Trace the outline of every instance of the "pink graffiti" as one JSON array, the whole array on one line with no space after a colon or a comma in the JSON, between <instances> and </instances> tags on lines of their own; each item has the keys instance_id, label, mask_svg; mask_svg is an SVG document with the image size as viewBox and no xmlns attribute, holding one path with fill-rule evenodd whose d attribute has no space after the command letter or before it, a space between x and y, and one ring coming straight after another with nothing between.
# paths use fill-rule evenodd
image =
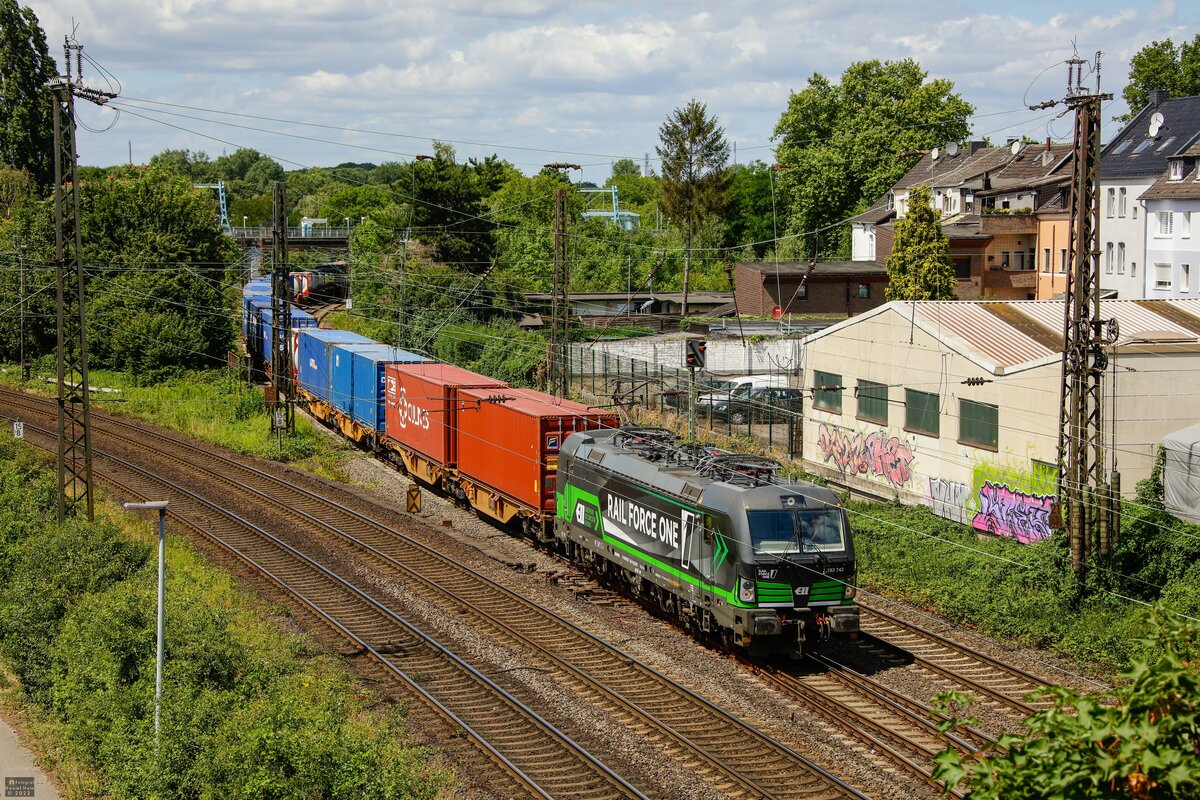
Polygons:
<instances>
[{"instance_id":1,"label":"pink graffiti","mask_svg":"<svg viewBox=\"0 0 1200 800\"><path fill-rule=\"evenodd\" d=\"M903 486L913 477L909 465L915 456L910 448L896 436L888 437L883 431L867 434L859 432L850 437L845 430L821 424L818 443L826 463L831 461L844 473L852 476L861 474L884 478L897 488Z\"/></svg>"},{"instance_id":2,"label":"pink graffiti","mask_svg":"<svg viewBox=\"0 0 1200 800\"><path fill-rule=\"evenodd\" d=\"M973 517L972 526L976 529L998 535L1013 537L1024 544L1050 538L1051 530L1049 521L1054 497L1031 494L989 481L984 483L979 492L980 511Z\"/></svg>"}]
</instances>

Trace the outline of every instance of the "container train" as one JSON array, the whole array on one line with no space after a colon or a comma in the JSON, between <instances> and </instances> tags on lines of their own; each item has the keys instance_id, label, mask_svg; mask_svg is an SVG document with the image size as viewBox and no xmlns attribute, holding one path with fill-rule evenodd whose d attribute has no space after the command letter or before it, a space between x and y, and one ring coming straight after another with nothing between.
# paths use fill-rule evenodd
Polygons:
<instances>
[{"instance_id":1,"label":"container train","mask_svg":"<svg viewBox=\"0 0 1200 800\"><path fill-rule=\"evenodd\" d=\"M509 384L354 334L296 323L290 333L298 397L313 415L427 486L438 489L499 524L519 529L607 581L620 585L701 636L756 655L795 654L835 633L858 632L853 538L847 515L831 490L782 478L776 461L680 442L668 430L622 426L611 412ZM271 336L261 305L245 303L243 330L261 351Z\"/></svg>"}]
</instances>

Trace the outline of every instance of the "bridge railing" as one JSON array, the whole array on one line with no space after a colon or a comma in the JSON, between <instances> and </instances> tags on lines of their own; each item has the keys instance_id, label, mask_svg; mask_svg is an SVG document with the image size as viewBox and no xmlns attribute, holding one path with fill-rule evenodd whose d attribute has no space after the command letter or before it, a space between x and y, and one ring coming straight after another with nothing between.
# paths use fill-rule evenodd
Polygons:
<instances>
[{"instance_id":1,"label":"bridge railing","mask_svg":"<svg viewBox=\"0 0 1200 800\"><path fill-rule=\"evenodd\" d=\"M294 227L289 226L287 235L289 239L323 238L334 239L348 239L353 229L352 227L338 226L316 226ZM270 239L272 235L272 228L268 226L252 226L250 227L232 227L232 234L234 238L243 239Z\"/></svg>"}]
</instances>

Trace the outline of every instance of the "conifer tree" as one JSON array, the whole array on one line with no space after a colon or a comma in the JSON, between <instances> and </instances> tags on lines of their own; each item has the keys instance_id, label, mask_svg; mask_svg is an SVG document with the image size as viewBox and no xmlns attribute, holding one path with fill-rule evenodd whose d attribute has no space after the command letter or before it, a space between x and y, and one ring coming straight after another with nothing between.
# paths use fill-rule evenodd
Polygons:
<instances>
[{"instance_id":1,"label":"conifer tree","mask_svg":"<svg viewBox=\"0 0 1200 800\"><path fill-rule=\"evenodd\" d=\"M931 207L929 186L922 185L912 189L908 197L908 211L906 216L895 223L895 240L893 250L886 263L889 280L886 296L887 300L955 300L954 290L957 282L952 261L949 254L949 244L939 222L939 213Z\"/></svg>"}]
</instances>

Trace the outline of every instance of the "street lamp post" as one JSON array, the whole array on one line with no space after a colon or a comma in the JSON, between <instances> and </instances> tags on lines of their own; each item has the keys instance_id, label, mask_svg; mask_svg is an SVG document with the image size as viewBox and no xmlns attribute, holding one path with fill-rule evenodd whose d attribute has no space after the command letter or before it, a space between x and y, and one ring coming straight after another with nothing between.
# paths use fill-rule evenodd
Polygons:
<instances>
[{"instance_id":1,"label":"street lamp post","mask_svg":"<svg viewBox=\"0 0 1200 800\"><path fill-rule=\"evenodd\" d=\"M243 215L243 229L247 229L247 225L248 215Z\"/></svg>"},{"instance_id":2,"label":"street lamp post","mask_svg":"<svg viewBox=\"0 0 1200 800\"><path fill-rule=\"evenodd\" d=\"M154 729L155 737L155 756L157 760L159 749L160 712L164 661L165 615L165 542L167 500L136 503L123 503L126 510L157 510L159 514L159 523L157 613L156 668Z\"/></svg>"}]
</instances>

